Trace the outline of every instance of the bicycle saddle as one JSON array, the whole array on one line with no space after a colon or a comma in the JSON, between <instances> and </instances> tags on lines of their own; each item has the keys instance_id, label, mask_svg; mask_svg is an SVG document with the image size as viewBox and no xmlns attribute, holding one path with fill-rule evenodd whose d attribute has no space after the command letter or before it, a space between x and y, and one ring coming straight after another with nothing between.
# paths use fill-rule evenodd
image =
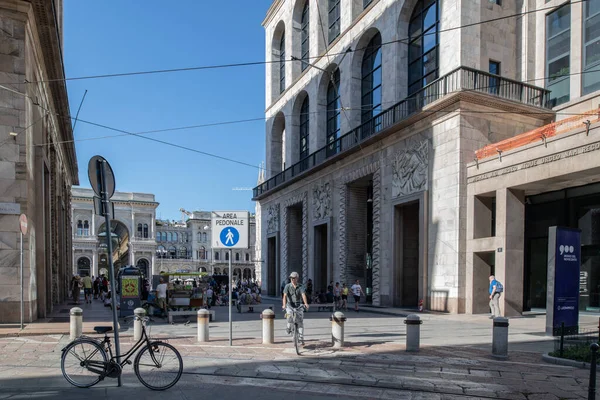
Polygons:
<instances>
[{"instance_id":1,"label":"bicycle saddle","mask_svg":"<svg viewBox=\"0 0 600 400\"><path fill-rule=\"evenodd\" d=\"M92 329L97 333L100 334L108 332L112 330L112 327L108 326L97 326Z\"/></svg>"}]
</instances>

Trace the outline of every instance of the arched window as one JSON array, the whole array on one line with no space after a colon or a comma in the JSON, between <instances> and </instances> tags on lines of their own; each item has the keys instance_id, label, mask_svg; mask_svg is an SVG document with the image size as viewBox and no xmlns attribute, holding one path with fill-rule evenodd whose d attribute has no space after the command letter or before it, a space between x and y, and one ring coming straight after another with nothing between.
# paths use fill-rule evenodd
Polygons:
<instances>
[{"instance_id":1,"label":"arched window","mask_svg":"<svg viewBox=\"0 0 600 400\"><path fill-rule=\"evenodd\" d=\"M206 242L207 240L207 234L205 233L202 234L203 238L203 242Z\"/></svg>"},{"instance_id":2,"label":"arched window","mask_svg":"<svg viewBox=\"0 0 600 400\"><path fill-rule=\"evenodd\" d=\"M240 254L236 252L235 257L235 261L240 261Z\"/></svg>"},{"instance_id":3,"label":"arched window","mask_svg":"<svg viewBox=\"0 0 600 400\"><path fill-rule=\"evenodd\" d=\"M167 254L167 252L164 246L160 245L157 248L157 254L158 258L166 258Z\"/></svg>"},{"instance_id":4,"label":"arched window","mask_svg":"<svg viewBox=\"0 0 600 400\"><path fill-rule=\"evenodd\" d=\"M329 44L340 35L340 0L328 0L328 42Z\"/></svg>"},{"instance_id":5,"label":"arched window","mask_svg":"<svg viewBox=\"0 0 600 400\"><path fill-rule=\"evenodd\" d=\"M183 246L179 248L179 258L182 259L186 259L187 257L187 249Z\"/></svg>"},{"instance_id":6,"label":"arched window","mask_svg":"<svg viewBox=\"0 0 600 400\"><path fill-rule=\"evenodd\" d=\"M176 242L178 241L178 236L177 232L173 232L173 241Z\"/></svg>"},{"instance_id":7,"label":"arched window","mask_svg":"<svg viewBox=\"0 0 600 400\"><path fill-rule=\"evenodd\" d=\"M83 234L83 225L82 220L78 220L77 224L77 228L76 233L77 231L77 236L82 236Z\"/></svg>"},{"instance_id":8,"label":"arched window","mask_svg":"<svg viewBox=\"0 0 600 400\"><path fill-rule=\"evenodd\" d=\"M148 238L148 224L144 224L143 227L143 236L144 238Z\"/></svg>"},{"instance_id":9,"label":"arched window","mask_svg":"<svg viewBox=\"0 0 600 400\"><path fill-rule=\"evenodd\" d=\"M214 256L214 260L218 260L220 259L219 254L219 252L215 252Z\"/></svg>"},{"instance_id":10,"label":"arched window","mask_svg":"<svg viewBox=\"0 0 600 400\"><path fill-rule=\"evenodd\" d=\"M250 257L249 253L246 253L245 256L245 261L248 261L246 262L250 261Z\"/></svg>"},{"instance_id":11,"label":"arched window","mask_svg":"<svg viewBox=\"0 0 600 400\"><path fill-rule=\"evenodd\" d=\"M202 240L202 232L198 231L197 236L197 242L199 242L199 244Z\"/></svg>"},{"instance_id":12,"label":"arched window","mask_svg":"<svg viewBox=\"0 0 600 400\"><path fill-rule=\"evenodd\" d=\"M206 250L204 246L203 245L200 249L199 254L199 258L203 260L206 259Z\"/></svg>"},{"instance_id":13,"label":"arched window","mask_svg":"<svg viewBox=\"0 0 600 400\"><path fill-rule=\"evenodd\" d=\"M83 235L88 236L89 236L90 228L88 219L83 222Z\"/></svg>"},{"instance_id":14,"label":"arched window","mask_svg":"<svg viewBox=\"0 0 600 400\"><path fill-rule=\"evenodd\" d=\"M308 95L304 100L302 104L300 114L299 137L300 142L299 145L299 159L302 160L309 155L309 147L308 143L309 137L309 100Z\"/></svg>"},{"instance_id":15,"label":"arched window","mask_svg":"<svg viewBox=\"0 0 600 400\"><path fill-rule=\"evenodd\" d=\"M171 242L173 239L173 237L172 232L167 232L167 241Z\"/></svg>"},{"instance_id":16,"label":"arched window","mask_svg":"<svg viewBox=\"0 0 600 400\"><path fill-rule=\"evenodd\" d=\"M381 112L382 87L381 40L381 36L378 32L371 40L367 46L363 57L361 69L361 96L362 122L363 124L373 119L373 117ZM367 132L364 132L365 127L363 125L363 138L373 132L377 132L381 127L381 119L379 118L366 126Z\"/></svg>"},{"instance_id":17,"label":"arched window","mask_svg":"<svg viewBox=\"0 0 600 400\"><path fill-rule=\"evenodd\" d=\"M137 225L137 230L136 237L140 238L144 236L142 236L143 228L141 223L140 223L138 224Z\"/></svg>"},{"instance_id":18,"label":"arched window","mask_svg":"<svg viewBox=\"0 0 600 400\"><path fill-rule=\"evenodd\" d=\"M282 93L285 89L285 52L285 32L283 32L279 43L279 92Z\"/></svg>"},{"instance_id":19,"label":"arched window","mask_svg":"<svg viewBox=\"0 0 600 400\"><path fill-rule=\"evenodd\" d=\"M433 81L438 78L438 35L439 13L438 0L420 0L415 7L412 14L409 25L408 73L408 94L409 96Z\"/></svg>"},{"instance_id":20,"label":"arched window","mask_svg":"<svg viewBox=\"0 0 600 400\"><path fill-rule=\"evenodd\" d=\"M167 241L167 236L166 232L162 232L161 235L162 235L161 238L162 241Z\"/></svg>"},{"instance_id":21,"label":"arched window","mask_svg":"<svg viewBox=\"0 0 600 400\"><path fill-rule=\"evenodd\" d=\"M334 143L339 136L341 120L340 113L341 109L339 89L340 85L340 73L338 68L332 73L332 77L327 90L327 143L329 144L328 151L328 155L336 154L340 144Z\"/></svg>"},{"instance_id":22,"label":"arched window","mask_svg":"<svg viewBox=\"0 0 600 400\"><path fill-rule=\"evenodd\" d=\"M175 259L177 254L176 253L176 248L174 246L170 246L168 252L168 257L172 259Z\"/></svg>"},{"instance_id":23,"label":"arched window","mask_svg":"<svg viewBox=\"0 0 600 400\"><path fill-rule=\"evenodd\" d=\"M310 62L309 57L309 49L310 45L309 40L309 2L310 1L306 0L302 13L301 22L301 60L303 60L301 64L301 70L304 71L308 66Z\"/></svg>"}]
</instances>

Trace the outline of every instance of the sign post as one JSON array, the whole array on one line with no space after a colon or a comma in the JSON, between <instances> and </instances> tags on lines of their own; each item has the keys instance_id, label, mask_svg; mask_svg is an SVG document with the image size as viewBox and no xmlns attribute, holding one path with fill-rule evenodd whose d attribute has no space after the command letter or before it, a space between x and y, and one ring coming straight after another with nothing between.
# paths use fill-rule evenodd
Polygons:
<instances>
[{"instance_id":1,"label":"sign post","mask_svg":"<svg viewBox=\"0 0 600 400\"><path fill-rule=\"evenodd\" d=\"M21 230L20 239L20 289L21 293L20 306L20 329L23 330L24 326L24 274L23 267L24 269L23 250L23 236L27 234L28 224L27 218L25 214L21 214L19 219L20 223L20 232Z\"/></svg>"},{"instance_id":2,"label":"sign post","mask_svg":"<svg viewBox=\"0 0 600 400\"><path fill-rule=\"evenodd\" d=\"M557 336L561 334L561 324L564 323L565 334L578 333L579 302L581 254L581 231L577 229L566 228L553 226L549 228L548 255L548 270L546 320L546 335Z\"/></svg>"},{"instance_id":3,"label":"sign post","mask_svg":"<svg viewBox=\"0 0 600 400\"><path fill-rule=\"evenodd\" d=\"M109 163L102 156L95 156L90 159L88 167L88 174L91 186L97 196L101 198L100 214L105 217L106 237L108 254L107 257L109 265L109 277L111 289L111 302L113 318L113 326L115 345L115 350L117 355L121 354L118 330L117 305L116 296L116 283L112 255L112 242L110 218L111 214L110 205L110 199L114 193L115 189L115 181L113 172ZM118 387L122 386L121 377L119 374L118 381Z\"/></svg>"},{"instance_id":4,"label":"sign post","mask_svg":"<svg viewBox=\"0 0 600 400\"><path fill-rule=\"evenodd\" d=\"M214 211L211 218L212 232L212 248L224 248L229 250L229 341L229 345L232 346L232 299L233 283L232 260L232 249L249 249L249 212L245 211Z\"/></svg>"}]
</instances>

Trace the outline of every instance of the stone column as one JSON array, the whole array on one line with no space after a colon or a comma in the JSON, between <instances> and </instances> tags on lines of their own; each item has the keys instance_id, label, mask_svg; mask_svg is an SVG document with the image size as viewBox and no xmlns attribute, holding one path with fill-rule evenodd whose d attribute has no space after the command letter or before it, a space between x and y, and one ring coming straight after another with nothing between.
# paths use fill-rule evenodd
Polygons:
<instances>
[{"instance_id":1,"label":"stone column","mask_svg":"<svg viewBox=\"0 0 600 400\"><path fill-rule=\"evenodd\" d=\"M523 281L524 265L523 259L524 255L524 234L525 214L524 195L523 191L504 188L496 191L496 236L498 240L499 246L496 250L495 259L495 277L503 284L505 289L500 299L501 314L506 317L521 315L523 308L523 295L524 285Z\"/></svg>"}]
</instances>

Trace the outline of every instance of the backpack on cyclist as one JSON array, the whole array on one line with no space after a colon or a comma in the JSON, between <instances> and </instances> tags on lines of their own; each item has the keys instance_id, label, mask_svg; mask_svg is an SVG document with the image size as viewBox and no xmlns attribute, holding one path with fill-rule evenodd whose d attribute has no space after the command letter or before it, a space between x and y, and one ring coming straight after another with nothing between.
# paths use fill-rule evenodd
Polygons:
<instances>
[{"instance_id":1,"label":"backpack on cyclist","mask_svg":"<svg viewBox=\"0 0 600 400\"><path fill-rule=\"evenodd\" d=\"M504 289L503 290L503 286L501 282L497 281L496 282L496 292L498 293L502 293Z\"/></svg>"}]
</instances>

